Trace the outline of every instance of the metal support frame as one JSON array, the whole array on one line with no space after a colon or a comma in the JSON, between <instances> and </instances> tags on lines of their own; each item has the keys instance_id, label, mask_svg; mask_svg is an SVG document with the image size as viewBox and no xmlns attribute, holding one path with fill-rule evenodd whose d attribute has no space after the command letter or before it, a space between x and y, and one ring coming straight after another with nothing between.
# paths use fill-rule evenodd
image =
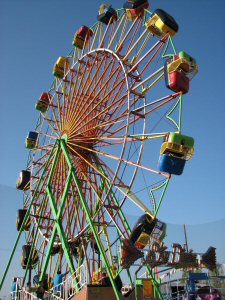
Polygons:
<instances>
[{"instance_id":1,"label":"metal support frame","mask_svg":"<svg viewBox=\"0 0 225 300\"><path fill-rule=\"evenodd\" d=\"M100 251L101 256L104 263L107 268L109 277L116 296L117 300L121 300L121 296L116 286L114 279L113 274L110 267L107 256L105 252L101 241L96 228L93 221L92 220L90 212L85 198L81 188L79 180L76 174L66 148L66 145L64 140L60 140L61 148L63 152L66 159L67 163L71 169L73 179L76 185L80 198L81 204L94 237L98 247Z\"/></svg>"},{"instance_id":2,"label":"metal support frame","mask_svg":"<svg viewBox=\"0 0 225 300\"><path fill-rule=\"evenodd\" d=\"M72 177L72 171L70 167L69 170L68 176L66 180L66 183L61 200L61 203L59 209L57 209L57 206L53 195L51 189L51 183L54 172L58 158L60 150L61 150L61 145L60 141L55 142L58 143L58 148L54 158L53 164L50 172L46 187L46 191L49 198L51 208L55 221L55 223L49 245L46 255L45 260L43 267L41 271L40 281L41 283L44 278L45 274L48 264L51 253L51 250L54 244L55 236L56 238L56 233L58 232L60 240L61 240L62 246L66 259L68 263L71 274L75 272L75 270L72 259L69 249L68 243L63 228L61 220L62 212L65 205L65 203L68 192Z\"/></svg>"},{"instance_id":3,"label":"metal support frame","mask_svg":"<svg viewBox=\"0 0 225 300\"><path fill-rule=\"evenodd\" d=\"M0 286L0 290L2 287L6 276L19 241L22 232L30 213L31 208L36 197L40 186L53 155L54 154L54 160L53 161L46 186L47 195L49 199L52 212L55 220L55 224L53 228L52 234L47 251L39 282L40 284L44 278L46 270L47 269L52 247L53 247L57 231L61 241L65 256L68 263L71 274L75 272L72 258L69 249L68 243L63 228L61 220L62 213L64 208L69 188L72 180L75 182L78 192L83 210L85 214L91 230L93 234L101 255L102 260L107 268L109 277L117 300L121 300L121 295L119 292L115 283L113 274L111 270L109 262L96 227L93 221L85 198L81 188L80 183L66 148L66 141L63 139L57 140L51 152L45 167L36 187L32 198L19 232L3 277ZM68 165L69 169L65 187L63 193L60 206L58 209L53 195L51 189L51 183L52 179L59 155L60 151L62 151ZM146 268L154 284L154 288L160 299L163 299L157 283L149 267ZM130 228L123 213L121 211L121 216L125 222L128 230L130 233ZM113 195L114 200L118 205L118 202L114 194ZM107 187L110 188L110 183L107 181ZM31 252L28 261L32 258L32 253ZM34 249L34 242L32 246ZM130 275L128 271L128 277ZM75 282L76 278L74 278Z\"/></svg>"}]
</instances>

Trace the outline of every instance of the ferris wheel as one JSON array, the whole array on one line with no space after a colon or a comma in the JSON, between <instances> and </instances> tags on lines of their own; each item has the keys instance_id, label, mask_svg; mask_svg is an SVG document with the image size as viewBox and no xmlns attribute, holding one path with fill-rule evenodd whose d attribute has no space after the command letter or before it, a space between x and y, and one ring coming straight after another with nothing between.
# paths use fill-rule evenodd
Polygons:
<instances>
[{"instance_id":1,"label":"ferris wheel","mask_svg":"<svg viewBox=\"0 0 225 300\"><path fill-rule=\"evenodd\" d=\"M16 187L24 192L23 208L18 211L17 220L17 228L20 234L24 232L26 242L22 248L21 264L25 271L25 276L32 271L37 274L39 283L46 279L48 288L58 270L77 274L73 277L76 293L80 288L79 279L85 265L86 282L90 284L99 284L102 279L102 273L106 273L117 299L121 299L121 290L124 276L132 284L135 262L144 257L143 249L148 247L155 241L161 243L165 236L166 224L158 219L159 210L172 174L181 175L186 162L193 154L194 139L181 133L182 117L182 95L188 92L190 81L197 72L196 60L183 51L176 52L172 39L179 29L175 19L160 8L151 13L148 9L148 1L127 1L123 8L116 10L111 6L101 5L96 22L92 27L81 26L75 34L72 51L67 55L59 57L54 66L53 74L56 78L49 90L42 93L35 105L40 114L36 128L28 133L26 140L26 148L30 149L27 166L21 171ZM160 296L153 270L146 267L152 279L156 292ZM136 214L136 222L131 222L129 214Z\"/></svg>"}]
</instances>

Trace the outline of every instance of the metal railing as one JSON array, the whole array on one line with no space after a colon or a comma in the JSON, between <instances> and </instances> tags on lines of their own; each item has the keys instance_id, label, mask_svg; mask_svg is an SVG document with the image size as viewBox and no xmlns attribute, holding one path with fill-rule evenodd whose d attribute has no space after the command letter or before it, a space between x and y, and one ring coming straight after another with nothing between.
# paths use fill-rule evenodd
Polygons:
<instances>
[{"instance_id":1,"label":"metal railing","mask_svg":"<svg viewBox=\"0 0 225 300\"><path fill-rule=\"evenodd\" d=\"M48 291L44 293L43 299L47 300L69 300L84 287L87 285L87 269L86 264L82 264L74 273L61 283L55 286ZM17 278L16 285L16 289L10 293L10 299L13 300L38 300L41 298L39 298L35 295L24 288L22 287L23 279L24 278Z\"/></svg>"},{"instance_id":2,"label":"metal railing","mask_svg":"<svg viewBox=\"0 0 225 300\"><path fill-rule=\"evenodd\" d=\"M15 291L10 293L11 299L16 300L39 300L39 298L33 294L29 293L28 291L23 288L22 289L18 289L15 293Z\"/></svg>"},{"instance_id":3,"label":"metal railing","mask_svg":"<svg viewBox=\"0 0 225 300\"><path fill-rule=\"evenodd\" d=\"M47 299L61 300L62 299L67 300L71 298L77 293L84 287L87 285L87 269L86 264L82 264L73 274L61 283L55 286L48 292L48 296L46 295L45 295Z\"/></svg>"}]
</instances>

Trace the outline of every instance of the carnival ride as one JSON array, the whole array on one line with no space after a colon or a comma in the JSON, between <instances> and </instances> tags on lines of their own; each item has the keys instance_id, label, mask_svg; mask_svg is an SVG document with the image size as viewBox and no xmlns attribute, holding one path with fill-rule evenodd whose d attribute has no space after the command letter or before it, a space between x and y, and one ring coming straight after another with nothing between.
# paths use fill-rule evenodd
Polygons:
<instances>
[{"instance_id":1,"label":"carnival ride","mask_svg":"<svg viewBox=\"0 0 225 300\"><path fill-rule=\"evenodd\" d=\"M52 297L68 299L82 294L84 287L109 286L108 298L121 299L125 296L122 292L124 279L134 286L137 278L137 270L134 263L139 261L149 278L145 285L149 293L156 298L163 299L153 269L146 262L146 250L155 243L162 244L166 231L166 224L158 219L159 210L172 174L181 175L187 162L193 154L194 138L181 134L183 94L188 92L190 82L198 70L195 59L183 51L177 53L172 38L178 32L178 25L171 15L159 8L152 13L148 10L149 5L146 0L126 1L123 8L118 10L103 4L100 8L96 23L91 27L83 26L76 32L72 43L74 47L68 55L59 57L54 67L53 74L55 78L49 90L42 93L36 104L36 108L40 113L36 127L27 134L26 147L29 151L27 166L20 173L15 187L23 192L23 206L18 212L16 223L18 234L10 259L1 283L2 286L20 237L24 232L26 241L22 248L21 266L24 270L23 287L27 279L30 284L32 274L39 277L35 284L43 287ZM58 270L71 272L64 284L62 294L55 296L51 282ZM136 289L136 294L129 291L131 299L141 299L144 292ZM135 212L139 218L135 225L129 221L129 213Z\"/></svg>"},{"instance_id":2,"label":"carnival ride","mask_svg":"<svg viewBox=\"0 0 225 300\"><path fill-rule=\"evenodd\" d=\"M202 272L199 270L196 272L189 271L184 275L182 271L175 273L175 270L171 270L169 273L165 273L161 278L161 290L163 295L163 299L196 299L200 300L215 299L215 300L224 299L224 292L225 294L224 284L225 276L217 275L211 275L207 272ZM179 272L181 276L177 276ZM216 289L214 286L216 283Z\"/></svg>"}]
</instances>

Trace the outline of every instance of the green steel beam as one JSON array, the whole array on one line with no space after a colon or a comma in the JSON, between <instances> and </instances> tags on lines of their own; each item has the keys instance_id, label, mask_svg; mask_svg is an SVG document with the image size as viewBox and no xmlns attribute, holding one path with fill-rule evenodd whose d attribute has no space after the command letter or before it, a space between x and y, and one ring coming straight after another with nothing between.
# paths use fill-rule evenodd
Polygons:
<instances>
[{"instance_id":1,"label":"green steel beam","mask_svg":"<svg viewBox=\"0 0 225 300\"><path fill-rule=\"evenodd\" d=\"M181 93L180 98L180 103L179 118L179 134L181 132L182 124L182 120L183 106L183 102L182 98L183 100L183 96Z\"/></svg>"},{"instance_id":2,"label":"green steel beam","mask_svg":"<svg viewBox=\"0 0 225 300\"><path fill-rule=\"evenodd\" d=\"M166 114L166 118L173 124L174 124L179 132L181 131L181 127L182 111L182 95L180 95L177 101L170 111ZM179 104L179 109L178 124L173 117L170 117L177 108Z\"/></svg>"},{"instance_id":3,"label":"green steel beam","mask_svg":"<svg viewBox=\"0 0 225 300\"><path fill-rule=\"evenodd\" d=\"M157 281L153 275L149 267L147 266L146 265L146 270L147 270L154 285L154 289L156 292L160 300L163 300L163 297L161 292L159 288L159 285Z\"/></svg>"},{"instance_id":4,"label":"green steel beam","mask_svg":"<svg viewBox=\"0 0 225 300\"><path fill-rule=\"evenodd\" d=\"M69 250L69 246L68 245L66 236L65 236L62 224L61 219L62 212L65 205L65 203L68 192L72 177L72 172L70 169L66 184L61 201L61 203L60 207L57 212L56 202L55 204L54 198L52 194L49 186L48 185L46 189L50 200L50 203L54 218L55 218L55 225L57 228L58 233L61 241L62 242L62 246L70 269L71 274L72 273L75 271L72 260Z\"/></svg>"},{"instance_id":5,"label":"green steel beam","mask_svg":"<svg viewBox=\"0 0 225 300\"><path fill-rule=\"evenodd\" d=\"M50 239L47 251L45 258L45 260L42 268L41 273L39 280L39 284L43 281L46 271L50 257L51 253L51 250L54 244L55 237L57 232L57 230L56 226L54 226L51 237L51 239Z\"/></svg>"},{"instance_id":6,"label":"green steel beam","mask_svg":"<svg viewBox=\"0 0 225 300\"><path fill-rule=\"evenodd\" d=\"M58 158L60 150L61 150L61 145L60 140L57 151L57 152L55 156L51 171L50 172L49 177L46 188L47 194L49 198L50 204L54 219L55 219L55 224L53 229L53 233L49 245L46 255L40 278L40 283L44 278L45 274L48 264L50 257L52 247L53 247L56 234L57 231L62 244L62 246L66 259L68 263L71 274L75 272L75 269L73 264L72 257L71 257L68 244L67 239L64 232L61 220L62 213L63 211L68 193L72 178L72 173L71 168L70 168L61 200L61 203L59 209L57 209L57 206L53 195L51 191L51 183L54 172Z\"/></svg>"},{"instance_id":7,"label":"green steel beam","mask_svg":"<svg viewBox=\"0 0 225 300\"><path fill-rule=\"evenodd\" d=\"M72 169L72 173L74 181L77 187L83 209L86 216L87 220L88 221L93 234L96 242L99 249L104 263L107 268L109 277L116 296L117 300L121 300L121 296L118 291L114 280L108 260L97 231L93 222L89 211L88 206L84 197L79 181L75 172L66 148L65 141L61 139L61 147L66 159L69 166Z\"/></svg>"},{"instance_id":8,"label":"green steel beam","mask_svg":"<svg viewBox=\"0 0 225 300\"><path fill-rule=\"evenodd\" d=\"M49 163L50 161L56 146L57 142L56 142L52 149L46 164L44 168L43 172L40 179L39 180L34 192L33 196L30 203L20 229L18 234L12 251L8 262L4 273L0 284L0 290L1 290L5 280L7 274L12 261L12 259L14 255L20 239L21 235L23 231L24 225L25 225L30 213L31 208L36 197L38 192L38 190L43 179Z\"/></svg>"},{"instance_id":9,"label":"green steel beam","mask_svg":"<svg viewBox=\"0 0 225 300\"><path fill-rule=\"evenodd\" d=\"M166 179L162 184L151 189L150 192L153 202L153 213L156 218L159 209L161 205L165 193L170 179ZM154 195L154 191L161 190L159 189L163 188L162 195L161 193L160 199L158 203L158 205L156 205L155 197Z\"/></svg>"},{"instance_id":10,"label":"green steel beam","mask_svg":"<svg viewBox=\"0 0 225 300\"><path fill-rule=\"evenodd\" d=\"M165 185L163 190L158 204L155 212L155 218L157 215L160 207L166 191L167 187L169 183L170 179L168 179L165 181Z\"/></svg>"},{"instance_id":11,"label":"green steel beam","mask_svg":"<svg viewBox=\"0 0 225 300\"><path fill-rule=\"evenodd\" d=\"M51 238L49 244L45 259L44 264L42 268L41 273L39 280L41 283L44 278L50 256L51 250L53 246L55 238L56 232L56 227L54 226ZM47 195L48 193L48 186L50 183L52 179L57 162L60 150L60 143L57 139L56 143L58 147L57 146L57 151L56 151L52 166L50 171L47 183L47 188L46 186ZM48 198L52 199L50 197ZM51 199L50 201L51 204Z\"/></svg>"}]
</instances>

